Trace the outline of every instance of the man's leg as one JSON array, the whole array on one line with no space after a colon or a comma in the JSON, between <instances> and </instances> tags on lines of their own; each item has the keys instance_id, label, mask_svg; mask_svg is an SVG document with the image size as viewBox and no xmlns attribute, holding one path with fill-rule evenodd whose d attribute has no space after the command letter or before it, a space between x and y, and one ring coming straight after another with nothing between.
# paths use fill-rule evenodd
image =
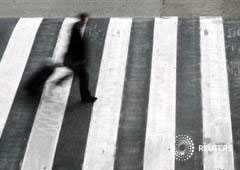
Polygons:
<instances>
[{"instance_id":1,"label":"man's leg","mask_svg":"<svg viewBox=\"0 0 240 170\"><path fill-rule=\"evenodd\" d=\"M25 89L30 91L32 92L36 92L41 89L44 85L44 84L49 77L54 71L54 67L46 66L43 67L33 74L27 82L26 81Z\"/></svg>"},{"instance_id":2,"label":"man's leg","mask_svg":"<svg viewBox=\"0 0 240 170\"><path fill-rule=\"evenodd\" d=\"M61 84L72 76L72 73L68 73L70 74L67 74L57 80L56 80L55 84L57 85L61 85Z\"/></svg>"},{"instance_id":3,"label":"man's leg","mask_svg":"<svg viewBox=\"0 0 240 170\"><path fill-rule=\"evenodd\" d=\"M82 99L82 101L87 102L93 102L98 98L91 96L90 92L88 88L89 82L89 77L87 72L85 68L81 68L81 69L75 71L74 69L74 71L77 75L79 78L80 92Z\"/></svg>"}]
</instances>

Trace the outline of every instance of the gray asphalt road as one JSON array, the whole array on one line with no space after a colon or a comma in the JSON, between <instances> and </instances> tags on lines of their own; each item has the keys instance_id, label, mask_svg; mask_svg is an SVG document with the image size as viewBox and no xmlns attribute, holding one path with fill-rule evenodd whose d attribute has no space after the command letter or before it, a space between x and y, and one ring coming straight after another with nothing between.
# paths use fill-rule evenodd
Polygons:
<instances>
[{"instance_id":1,"label":"gray asphalt road","mask_svg":"<svg viewBox=\"0 0 240 170\"><path fill-rule=\"evenodd\" d=\"M240 0L182 0L124 0L97 0L99 1L93 0L43 0L39 1L35 0L0 0L0 17L23 17L40 16L57 18L61 17L74 16L78 13L82 11L88 11L94 17L122 17L129 16L133 17L154 16L213 16L236 17L240 16Z\"/></svg>"}]
</instances>

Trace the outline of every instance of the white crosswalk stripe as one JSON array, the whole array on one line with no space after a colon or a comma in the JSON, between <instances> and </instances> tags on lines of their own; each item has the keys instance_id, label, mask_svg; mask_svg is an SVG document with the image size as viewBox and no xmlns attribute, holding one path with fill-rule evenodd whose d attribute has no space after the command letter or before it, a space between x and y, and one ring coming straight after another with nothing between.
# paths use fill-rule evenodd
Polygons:
<instances>
[{"instance_id":1,"label":"white crosswalk stripe","mask_svg":"<svg viewBox=\"0 0 240 170\"><path fill-rule=\"evenodd\" d=\"M16 92L24 70L27 61L29 56L34 39L40 24L43 18L21 18L18 22L14 30L13 31L9 41L2 58L0 65L0 122L0 139L6 122L8 117L9 112L15 96Z\"/></svg>"},{"instance_id":2,"label":"white crosswalk stripe","mask_svg":"<svg viewBox=\"0 0 240 170\"><path fill-rule=\"evenodd\" d=\"M59 135L63 119L68 97L71 85L72 79L69 79L64 85L53 88L54 87L51 83L51 80L55 78L60 76L63 68L59 68L56 72L56 74L52 76L46 85L44 89L34 123L27 147L21 170L44 169L52 169L52 166L56 148ZM76 22L76 19L70 18L71 19L66 18L62 26L55 49L53 56L54 60L61 60L62 57L66 50L70 31L73 23Z\"/></svg>"},{"instance_id":3,"label":"white crosswalk stripe","mask_svg":"<svg viewBox=\"0 0 240 170\"><path fill-rule=\"evenodd\" d=\"M152 68L150 84L149 104L145 147L144 158L144 169L147 170L170 169L174 169L174 161L175 159L174 154L174 150L170 144L174 144L175 134L175 110L171 108L175 108L176 94L176 67L177 25L177 18L167 18L163 19L157 18L155 20L153 49ZM171 150L169 153L169 147Z\"/></svg>"},{"instance_id":4,"label":"white crosswalk stripe","mask_svg":"<svg viewBox=\"0 0 240 170\"><path fill-rule=\"evenodd\" d=\"M221 18L214 18L210 19L206 18L200 18L201 36L201 69L202 77L201 81L202 89L202 100L203 128L203 144L207 147L224 144L230 147L230 151L223 151L223 152L215 150L211 152L204 152L204 170L213 169L217 169L221 168L226 169L234 169L233 155L231 118L228 87L228 79L227 75L225 50L223 26Z\"/></svg>"},{"instance_id":5,"label":"white crosswalk stripe","mask_svg":"<svg viewBox=\"0 0 240 170\"><path fill-rule=\"evenodd\" d=\"M116 147L117 133L120 115L121 103L124 79L128 50L128 46L130 37L131 25L132 19L124 19L112 18L110 21L106 38L104 47L103 56L101 64L99 77L96 92L96 96L100 98L93 106L92 117L90 125L89 134L85 153L85 157L83 166L83 170L101 169L108 170L112 170L114 165L114 155ZM91 162L95 162L94 164Z\"/></svg>"}]
</instances>

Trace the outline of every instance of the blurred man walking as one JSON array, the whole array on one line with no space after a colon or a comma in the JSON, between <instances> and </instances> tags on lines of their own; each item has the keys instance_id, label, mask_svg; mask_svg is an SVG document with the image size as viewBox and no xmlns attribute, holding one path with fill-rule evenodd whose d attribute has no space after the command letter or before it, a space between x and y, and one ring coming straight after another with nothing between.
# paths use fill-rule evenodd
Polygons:
<instances>
[{"instance_id":1,"label":"blurred man walking","mask_svg":"<svg viewBox=\"0 0 240 170\"><path fill-rule=\"evenodd\" d=\"M86 68L87 66L87 41L83 35L85 26L86 26L88 19L88 14L84 13L82 13L77 16L81 19L73 25L69 44L68 49L65 55L63 63L63 66L67 67L72 70L79 80L80 92L82 99L83 102L94 102L97 98L93 96L92 97L88 88L89 80L89 76ZM59 84L72 75L66 75L58 80L57 79L57 84Z\"/></svg>"},{"instance_id":2,"label":"blurred man walking","mask_svg":"<svg viewBox=\"0 0 240 170\"><path fill-rule=\"evenodd\" d=\"M67 52L65 53L64 60L62 64L54 64L50 63L49 65L46 64L32 76L28 82L27 81L26 89L30 91L31 92L37 92L44 84L49 77L54 71L55 67L66 67L72 70L74 74L78 77L79 81L80 94L82 98L82 102L94 102L97 98L91 95L91 94L88 88L89 80L89 78L87 70L87 41L84 37L83 35L85 26L86 26L88 19L88 14L84 13L82 13L78 15L78 16L80 20L73 25L71 32L70 41L69 43ZM68 74L56 81L56 85L58 85L71 76L73 74Z\"/></svg>"}]
</instances>

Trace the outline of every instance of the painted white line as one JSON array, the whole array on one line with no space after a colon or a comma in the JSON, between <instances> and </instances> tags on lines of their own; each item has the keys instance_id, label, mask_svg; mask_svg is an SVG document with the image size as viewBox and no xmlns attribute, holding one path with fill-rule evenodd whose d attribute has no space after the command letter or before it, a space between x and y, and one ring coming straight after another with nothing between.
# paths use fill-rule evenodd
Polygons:
<instances>
[{"instance_id":1,"label":"painted white line","mask_svg":"<svg viewBox=\"0 0 240 170\"><path fill-rule=\"evenodd\" d=\"M86 148L83 166L83 170L113 170L114 162L114 152L115 154L117 135L119 122L122 97L122 93L123 89L126 65L128 52L128 48L129 44L132 19L128 18L111 18L109 24L106 38L104 48L99 75L97 87L96 91L96 95L99 99L95 103L93 107L92 115Z\"/></svg>"},{"instance_id":2,"label":"painted white line","mask_svg":"<svg viewBox=\"0 0 240 170\"><path fill-rule=\"evenodd\" d=\"M52 77L51 76L45 86L38 109L28 143L26 151L21 170L51 170L52 168L55 153L58 140L63 119L71 86L72 78L68 80L61 86L55 86L50 81L62 75L67 70L63 68L58 68ZM54 60L62 60L64 54L67 48L69 38L72 25L77 20L74 18L66 18L63 23L61 28L53 56Z\"/></svg>"},{"instance_id":3,"label":"painted white line","mask_svg":"<svg viewBox=\"0 0 240 170\"><path fill-rule=\"evenodd\" d=\"M178 21L176 17L171 17L167 18L155 18L154 31L153 49L152 56L152 64L150 84L150 88L148 110L147 124L145 144L144 159L144 170L174 169L175 167L174 143L175 137L175 120L176 86L176 63L177 41L177 25Z\"/></svg>"},{"instance_id":4,"label":"painted white line","mask_svg":"<svg viewBox=\"0 0 240 170\"><path fill-rule=\"evenodd\" d=\"M223 26L221 18L210 18L200 17L201 41L201 69L202 79L201 83L202 89L202 103L203 125L203 144L208 147L212 147L216 146L220 147L220 150L215 149L212 151L205 151L203 155L204 157L203 163L204 165L204 170L215 170L219 169L234 170L234 166L232 133L231 118L229 98L228 83L228 78L226 66L225 46L224 37L224 33ZM228 147L227 151L221 151L221 144Z\"/></svg>"},{"instance_id":5,"label":"painted white line","mask_svg":"<svg viewBox=\"0 0 240 170\"><path fill-rule=\"evenodd\" d=\"M42 18L21 18L16 25L12 33L4 53L0 65L0 138L1 136L11 108L13 102L26 64L31 51L32 46L38 29L42 21Z\"/></svg>"}]
</instances>

